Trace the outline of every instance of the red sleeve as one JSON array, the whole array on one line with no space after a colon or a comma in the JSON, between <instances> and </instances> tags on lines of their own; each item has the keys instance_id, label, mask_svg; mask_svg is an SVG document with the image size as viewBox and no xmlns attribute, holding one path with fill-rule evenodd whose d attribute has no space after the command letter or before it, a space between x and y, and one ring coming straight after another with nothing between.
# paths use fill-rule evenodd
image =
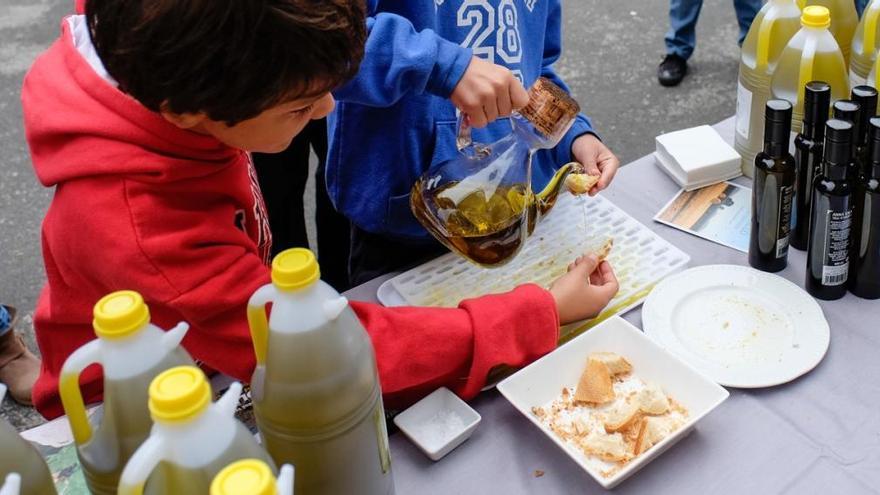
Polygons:
<instances>
[{"instance_id":1,"label":"red sleeve","mask_svg":"<svg viewBox=\"0 0 880 495\"><path fill-rule=\"evenodd\" d=\"M422 308L410 307L388 308L372 304L352 302L352 306L370 335L375 349L384 398L390 408L403 408L442 385L448 387L465 399L473 398L484 387L489 370L498 365L523 366L556 348L559 325L555 302L549 292L530 283L505 294L490 295L463 301L458 308Z\"/></svg>"},{"instance_id":2,"label":"red sleeve","mask_svg":"<svg viewBox=\"0 0 880 495\"><path fill-rule=\"evenodd\" d=\"M78 14L84 14L85 12L85 1L87 0L75 0L75 13Z\"/></svg>"}]
</instances>

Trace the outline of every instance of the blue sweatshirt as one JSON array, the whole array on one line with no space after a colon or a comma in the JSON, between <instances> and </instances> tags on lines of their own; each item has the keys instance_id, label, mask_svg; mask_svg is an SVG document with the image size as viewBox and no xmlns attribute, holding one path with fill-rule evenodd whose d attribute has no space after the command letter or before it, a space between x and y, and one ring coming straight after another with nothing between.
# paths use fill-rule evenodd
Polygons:
<instances>
[{"instance_id":1,"label":"blue sweatshirt","mask_svg":"<svg viewBox=\"0 0 880 495\"><path fill-rule=\"evenodd\" d=\"M551 67L561 54L561 0L368 0L368 37L365 56L357 77L334 94L340 102L329 120L329 146L327 168L327 187L336 208L364 230L410 241L427 241L430 237L411 213L409 199L411 187L418 177L432 166L455 157L456 113L449 97L464 73L473 55L507 67L528 87L541 75L568 89ZM557 168L571 160L571 145L575 138L593 130L589 119L581 114L566 136L554 150L540 150L533 159L533 188L537 190L544 186ZM476 142L491 143L512 132L509 122L505 117L472 134Z\"/></svg>"}]
</instances>

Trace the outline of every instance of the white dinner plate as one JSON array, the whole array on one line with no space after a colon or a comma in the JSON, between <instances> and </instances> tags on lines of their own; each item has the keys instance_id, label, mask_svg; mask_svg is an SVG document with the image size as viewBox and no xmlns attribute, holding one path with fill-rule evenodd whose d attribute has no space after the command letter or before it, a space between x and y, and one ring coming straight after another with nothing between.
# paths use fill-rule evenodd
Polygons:
<instances>
[{"instance_id":1,"label":"white dinner plate","mask_svg":"<svg viewBox=\"0 0 880 495\"><path fill-rule=\"evenodd\" d=\"M829 326L818 303L803 289L781 277L743 266L727 265L711 265L692 268L661 281L647 298L642 313L644 331L650 338L722 385L740 388L768 387L788 382L812 370L824 357L830 342Z\"/></svg>"}]
</instances>

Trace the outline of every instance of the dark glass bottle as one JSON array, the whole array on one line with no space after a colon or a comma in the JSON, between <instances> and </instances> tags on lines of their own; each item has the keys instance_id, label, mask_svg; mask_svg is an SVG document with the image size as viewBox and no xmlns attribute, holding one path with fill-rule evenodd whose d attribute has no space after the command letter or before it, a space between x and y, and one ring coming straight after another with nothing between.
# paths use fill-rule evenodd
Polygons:
<instances>
[{"instance_id":1,"label":"dark glass bottle","mask_svg":"<svg viewBox=\"0 0 880 495\"><path fill-rule=\"evenodd\" d=\"M880 117L873 117L868 121L869 137L869 152L855 191L855 208L853 228L853 246L851 257L850 291L857 296L868 299L880 299Z\"/></svg>"},{"instance_id":2,"label":"dark glass bottle","mask_svg":"<svg viewBox=\"0 0 880 495\"><path fill-rule=\"evenodd\" d=\"M848 168L848 177L850 181L854 182L858 176L860 166L855 158L856 154L856 139L861 133L860 127L861 120L859 104L852 100L839 100L833 104L833 118L849 122L853 125L852 133L851 158Z\"/></svg>"},{"instance_id":3,"label":"dark glass bottle","mask_svg":"<svg viewBox=\"0 0 880 495\"><path fill-rule=\"evenodd\" d=\"M805 285L808 292L817 298L827 300L839 299L845 295L847 288L853 213L853 183L849 180L848 173L852 159L852 147L853 125L849 122L837 119L831 119L826 124L826 130L822 171L814 180L811 214L810 240L808 245L806 278Z\"/></svg>"},{"instance_id":4,"label":"dark glass bottle","mask_svg":"<svg viewBox=\"0 0 880 495\"><path fill-rule=\"evenodd\" d=\"M792 106L787 100L769 100L766 105L765 116L764 149L755 157L755 165L752 201L752 216L749 255L749 262L752 267L773 273L782 270L786 267L792 220L792 213L796 175L794 159L788 151L791 127Z\"/></svg>"},{"instance_id":5,"label":"dark glass bottle","mask_svg":"<svg viewBox=\"0 0 880 495\"><path fill-rule=\"evenodd\" d=\"M856 163L860 169L866 165L867 161L869 148L868 144L868 121L877 114L878 95L877 90L870 86L864 85L860 85L852 89L851 95L851 99L859 105L859 122L856 128L855 144L854 145Z\"/></svg>"},{"instance_id":6,"label":"dark glass bottle","mask_svg":"<svg viewBox=\"0 0 880 495\"><path fill-rule=\"evenodd\" d=\"M794 215L795 219L791 237L791 246L800 250L806 250L808 242L813 179L819 173L823 152L825 123L828 119L831 96L831 88L827 83L819 81L812 81L805 86L804 107L804 117L802 131L796 137L794 142L796 167L797 173Z\"/></svg>"}]
</instances>

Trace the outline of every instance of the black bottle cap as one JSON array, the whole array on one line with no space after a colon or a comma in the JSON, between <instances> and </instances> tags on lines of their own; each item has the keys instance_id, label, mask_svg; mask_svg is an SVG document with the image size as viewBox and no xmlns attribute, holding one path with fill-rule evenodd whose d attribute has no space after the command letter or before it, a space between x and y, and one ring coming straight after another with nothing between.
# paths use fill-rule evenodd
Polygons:
<instances>
[{"instance_id":1,"label":"black bottle cap","mask_svg":"<svg viewBox=\"0 0 880 495\"><path fill-rule=\"evenodd\" d=\"M824 151L824 171L826 175L832 178L842 178L846 177L847 167L851 159L853 125L851 122L834 118L827 121L826 128Z\"/></svg>"},{"instance_id":2,"label":"black bottle cap","mask_svg":"<svg viewBox=\"0 0 880 495\"><path fill-rule=\"evenodd\" d=\"M792 106L787 100L778 100L769 100L766 105L765 114L764 150L774 156L778 156L787 151L789 143L791 128Z\"/></svg>"},{"instance_id":3,"label":"black bottle cap","mask_svg":"<svg viewBox=\"0 0 880 495\"><path fill-rule=\"evenodd\" d=\"M804 100L804 114L803 121L806 126L811 126L815 125L818 129L823 129L828 117L829 108L831 104L831 89L830 85L822 81L811 81L805 85Z\"/></svg>"},{"instance_id":4,"label":"black bottle cap","mask_svg":"<svg viewBox=\"0 0 880 495\"><path fill-rule=\"evenodd\" d=\"M861 85L852 89L851 97L860 107L860 118L857 127L856 143L860 146L867 144L868 135L868 120L877 114L878 94L877 90L871 86Z\"/></svg>"},{"instance_id":5,"label":"black bottle cap","mask_svg":"<svg viewBox=\"0 0 880 495\"><path fill-rule=\"evenodd\" d=\"M871 117L868 122L868 126L869 163L865 165L865 172L872 178L880 178L880 117Z\"/></svg>"}]
</instances>

